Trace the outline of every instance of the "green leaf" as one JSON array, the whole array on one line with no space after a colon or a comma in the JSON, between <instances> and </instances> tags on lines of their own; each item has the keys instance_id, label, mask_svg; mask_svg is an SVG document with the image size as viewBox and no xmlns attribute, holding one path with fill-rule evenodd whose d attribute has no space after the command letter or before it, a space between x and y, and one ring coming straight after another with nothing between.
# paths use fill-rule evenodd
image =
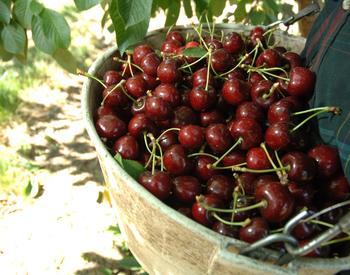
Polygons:
<instances>
[{"instance_id":1,"label":"green leaf","mask_svg":"<svg viewBox=\"0 0 350 275\"><path fill-rule=\"evenodd\" d=\"M264 4L268 7L273 11L274 15L277 15L280 10L279 6L276 2L275 0L263 0L263 4Z\"/></svg>"},{"instance_id":2,"label":"green leaf","mask_svg":"<svg viewBox=\"0 0 350 275\"><path fill-rule=\"evenodd\" d=\"M210 0L209 5L209 10L211 11L212 15L216 16L220 16L222 13L222 12L226 5L226 0Z\"/></svg>"},{"instance_id":3,"label":"green leaf","mask_svg":"<svg viewBox=\"0 0 350 275\"><path fill-rule=\"evenodd\" d=\"M240 1L237 5L237 7L234 13L235 21L238 22L242 22L247 16L246 5L245 1Z\"/></svg>"},{"instance_id":4,"label":"green leaf","mask_svg":"<svg viewBox=\"0 0 350 275\"><path fill-rule=\"evenodd\" d=\"M190 47L192 48L187 48L183 51L183 55L186 56L191 57L195 57L199 58L207 54L207 52L204 48L198 47Z\"/></svg>"},{"instance_id":5,"label":"green leaf","mask_svg":"<svg viewBox=\"0 0 350 275\"><path fill-rule=\"evenodd\" d=\"M264 23L265 17L265 13L261 11L251 10L249 14L248 15L250 19L252 24L255 25L260 25Z\"/></svg>"},{"instance_id":6,"label":"green leaf","mask_svg":"<svg viewBox=\"0 0 350 275\"><path fill-rule=\"evenodd\" d=\"M206 20L205 16L203 15L207 14L208 18L211 18L211 14L209 10L209 1L211 0L196 0L195 3L196 9L195 7L197 17L202 21L200 22L205 22Z\"/></svg>"},{"instance_id":7,"label":"green leaf","mask_svg":"<svg viewBox=\"0 0 350 275\"><path fill-rule=\"evenodd\" d=\"M123 159L119 153L117 153L114 158L123 169L131 176L137 181L141 173L145 171L145 168L137 161L127 159Z\"/></svg>"},{"instance_id":8,"label":"green leaf","mask_svg":"<svg viewBox=\"0 0 350 275\"><path fill-rule=\"evenodd\" d=\"M118 225L114 226L109 226L108 231L111 231L114 235L118 236L121 235L121 231Z\"/></svg>"},{"instance_id":9,"label":"green leaf","mask_svg":"<svg viewBox=\"0 0 350 275\"><path fill-rule=\"evenodd\" d=\"M31 22L33 14L30 8L30 5L31 1L29 0L16 0L14 4L13 11L14 14L16 19L24 28L29 29L31 26Z\"/></svg>"},{"instance_id":10,"label":"green leaf","mask_svg":"<svg viewBox=\"0 0 350 275\"><path fill-rule=\"evenodd\" d=\"M110 11L106 10L103 15L102 19L101 20L101 28L104 29L106 24L110 18L109 16L109 12Z\"/></svg>"},{"instance_id":11,"label":"green leaf","mask_svg":"<svg viewBox=\"0 0 350 275\"><path fill-rule=\"evenodd\" d=\"M66 49L69 47L71 39L69 26L65 19L63 15L53 10L49 9L44 9L40 15L43 21L43 30L45 35L49 40L53 41L57 48L62 48Z\"/></svg>"},{"instance_id":12,"label":"green leaf","mask_svg":"<svg viewBox=\"0 0 350 275\"><path fill-rule=\"evenodd\" d=\"M191 18L193 15L191 3L191 0L183 0L183 4L186 16L189 18Z\"/></svg>"},{"instance_id":13,"label":"green leaf","mask_svg":"<svg viewBox=\"0 0 350 275\"><path fill-rule=\"evenodd\" d=\"M31 194L33 187L31 180L29 180L26 186L23 191L23 195L27 197L29 197Z\"/></svg>"},{"instance_id":14,"label":"green leaf","mask_svg":"<svg viewBox=\"0 0 350 275\"><path fill-rule=\"evenodd\" d=\"M60 66L62 66L64 69L73 74L76 74L77 70L77 62L75 58L68 50L59 48L56 51L53 55L54 58Z\"/></svg>"},{"instance_id":15,"label":"green leaf","mask_svg":"<svg viewBox=\"0 0 350 275\"><path fill-rule=\"evenodd\" d=\"M26 35L24 29L18 24L14 22L9 25L5 25L1 33L1 38L3 42L3 46L6 51L10 53L15 54L23 53L25 48L26 42Z\"/></svg>"},{"instance_id":16,"label":"green leaf","mask_svg":"<svg viewBox=\"0 0 350 275\"><path fill-rule=\"evenodd\" d=\"M38 15L34 15L32 19L32 36L36 47L40 50L46 53L51 55L56 51L58 47L55 45L54 41L49 39L45 34L43 28L44 23L43 19L39 16Z\"/></svg>"},{"instance_id":17,"label":"green leaf","mask_svg":"<svg viewBox=\"0 0 350 275\"><path fill-rule=\"evenodd\" d=\"M110 11L110 16L112 20L116 35L118 48L122 55L126 49L127 49L131 46L143 40L144 37L147 32L150 18L150 14L149 13L146 19L132 26L126 27L122 18L120 14L119 9L118 2L122 0L111 0L109 11ZM149 0L146 1L149 2Z\"/></svg>"},{"instance_id":18,"label":"green leaf","mask_svg":"<svg viewBox=\"0 0 350 275\"><path fill-rule=\"evenodd\" d=\"M123 21L125 28L138 24L150 18L151 11L152 5L152 0L129 0L127 1L123 0L117 0L118 10L119 13ZM172 0L171 2L175 1L179 1L177 0Z\"/></svg>"},{"instance_id":19,"label":"green leaf","mask_svg":"<svg viewBox=\"0 0 350 275\"><path fill-rule=\"evenodd\" d=\"M141 266L133 256L128 256L116 262L118 263L116 264L119 268L129 270L137 270L141 269Z\"/></svg>"},{"instance_id":20,"label":"green leaf","mask_svg":"<svg viewBox=\"0 0 350 275\"><path fill-rule=\"evenodd\" d=\"M179 14L181 5L180 0L171 0L167 12L167 18L166 16L165 26L171 26L176 24Z\"/></svg>"},{"instance_id":21,"label":"green leaf","mask_svg":"<svg viewBox=\"0 0 350 275\"><path fill-rule=\"evenodd\" d=\"M4 2L0 1L0 22L7 24L11 23L10 22L11 14L11 12L9 8Z\"/></svg>"},{"instance_id":22,"label":"green leaf","mask_svg":"<svg viewBox=\"0 0 350 275\"><path fill-rule=\"evenodd\" d=\"M99 0L74 0L75 4L75 5L79 11L82 11L87 10L91 8L99 3Z\"/></svg>"},{"instance_id":23,"label":"green leaf","mask_svg":"<svg viewBox=\"0 0 350 275\"><path fill-rule=\"evenodd\" d=\"M5 50L1 44L0 45L0 58L4 61L8 61L12 59L13 58L13 54L10 53Z\"/></svg>"},{"instance_id":24,"label":"green leaf","mask_svg":"<svg viewBox=\"0 0 350 275\"><path fill-rule=\"evenodd\" d=\"M34 0L32 0L30 3L30 9L33 14L38 15L39 15L44 8L44 6L40 3Z\"/></svg>"}]
</instances>

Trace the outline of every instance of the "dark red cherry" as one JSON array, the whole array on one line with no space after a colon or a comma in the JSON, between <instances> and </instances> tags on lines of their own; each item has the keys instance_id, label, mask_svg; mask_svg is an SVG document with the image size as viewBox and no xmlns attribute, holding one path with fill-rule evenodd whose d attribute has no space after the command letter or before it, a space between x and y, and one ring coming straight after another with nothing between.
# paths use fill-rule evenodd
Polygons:
<instances>
[{"instance_id":1,"label":"dark red cherry","mask_svg":"<svg viewBox=\"0 0 350 275\"><path fill-rule=\"evenodd\" d=\"M194 88L200 86L206 86L207 78L207 71L208 71L206 67L204 67L194 72L192 76L192 87ZM215 82L213 77L211 73L209 71L209 81L208 85L213 86L215 86Z\"/></svg>"},{"instance_id":2,"label":"dark red cherry","mask_svg":"<svg viewBox=\"0 0 350 275\"><path fill-rule=\"evenodd\" d=\"M190 150L199 148L203 145L204 141L204 132L202 128L202 127L195 125L190 125L183 126L179 132L179 134L178 138L181 145Z\"/></svg>"},{"instance_id":3,"label":"dark red cherry","mask_svg":"<svg viewBox=\"0 0 350 275\"><path fill-rule=\"evenodd\" d=\"M286 51L287 53L287 49L285 47L281 46L277 46L273 48L273 49L281 54L285 53Z\"/></svg>"},{"instance_id":4,"label":"dark red cherry","mask_svg":"<svg viewBox=\"0 0 350 275\"><path fill-rule=\"evenodd\" d=\"M115 142L112 150L115 154L118 153L121 155L123 159L130 159L134 160L138 159L139 155L139 146L137 141L134 137L129 135L125 135L116 140L116 142Z\"/></svg>"},{"instance_id":5,"label":"dark red cherry","mask_svg":"<svg viewBox=\"0 0 350 275\"><path fill-rule=\"evenodd\" d=\"M154 96L152 96L146 98L145 107L145 113L147 117L151 119L156 121L160 121L165 120L171 118L172 114L172 110L170 104L162 98Z\"/></svg>"},{"instance_id":6,"label":"dark red cherry","mask_svg":"<svg viewBox=\"0 0 350 275\"><path fill-rule=\"evenodd\" d=\"M271 168L271 164L264 150L260 147L255 147L250 149L249 149L246 156L247 167L251 169L258 170L268 169Z\"/></svg>"},{"instance_id":7,"label":"dark red cherry","mask_svg":"<svg viewBox=\"0 0 350 275\"><path fill-rule=\"evenodd\" d=\"M219 170L213 169L209 166L215 162L215 159L211 157L207 156L199 156L197 159L195 168L196 176L200 179L204 181L206 181L210 179L213 176L217 174L219 174Z\"/></svg>"},{"instance_id":8,"label":"dark red cherry","mask_svg":"<svg viewBox=\"0 0 350 275\"><path fill-rule=\"evenodd\" d=\"M250 86L247 82L237 79L230 79L226 81L225 81L224 85L223 85L221 94L224 100L229 104L237 106L242 103L249 100L250 98Z\"/></svg>"},{"instance_id":9,"label":"dark red cherry","mask_svg":"<svg viewBox=\"0 0 350 275\"><path fill-rule=\"evenodd\" d=\"M294 96L305 98L308 98L313 92L315 84L316 78L315 73L308 69L303 67L294 67L290 72L290 80L287 89L288 94Z\"/></svg>"},{"instance_id":10,"label":"dark red cherry","mask_svg":"<svg viewBox=\"0 0 350 275\"><path fill-rule=\"evenodd\" d=\"M278 97L278 85L280 84L273 84L271 81L267 80L262 80L252 86L250 93L253 102L254 102L260 106L265 109L268 109L270 105L276 101L277 101Z\"/></svg>"},{"instance_id":11,"label":"dark red cherry","mask_svg":"<svg viewBox=\"0 0 350 275\"><path fill-rule=\"evenodd\" d=\"M182 145L178 144L177 144L170 146L164 153L163 159L164 165L167 171L172 174L175 175L182 175L186 173L188 169L189 161L187 157L187 153L185 149Z\"/></svg>"},{"instance_id":12,"label":"dark red cherry","mask_svg":"<svg viewBox=\"0 0 350 275\"><path fill-rule=\"evenodd\" d=\"M242 175L247 174L248 174L246 177L248 183L244 185L245 189L248 194L255 194L256 187L260 185L263 185L269 182L273 181L277 181L279 180L277 176L276 175L268 174L263 174L260 176L255 175L257 174L249 173L245 173L241 175L240 178L242 178ZM254 178L252 177L255 176Z\"/></svg>"},{"instance_id":13,"label":"dark red cherry","mask_svg":"<svg viewBox=\"0 0 350 275\"><path fill-rule=\"evenodd\" d=\"M329 257L330 251L330 247L328 246L321 246L317 248L310 252L305 255L302 256L306 257L310 257L312 258L314 257L321 258L325 258ZM302 240L299 242L299 246L303 246L304 245L310 241L309 239L304 239L306 240Z\"/></svg>"},{"instance_id":14,"label":"dark red cherry","mask_svg":"<svg viewBox=\"0 0 350 275\"><path fill-rule=\"evenodd\" d=\"M269 68L276 67L281 67L282 63L281 55L276 51L273 49L269 48L269 49L264 50L258 57L256 60L256 65L257 67L261 67L261 66Z\"/></svg>"},{"instance_id":15,"label":"dark red cherry","mask_svg":"<svg viewBox=\"0 0 350 275\"><path fill-rule=\"evenodd\" d=\"M292 140L292 137L290 133L289 124L284 122L280 122L271 125L266 129L265 134L265 141L268 146L272 149L275 150L279 150L286 149L290 144Z\"/></svg>"},{"instance_id":16,"label":"dark red cherry","mask_svg":"<svg viewBox=\"0 0 350 275\"><path fill-rule=\"evenodd\" d=\"M145 80L146 84L146 89L148 90L152 90L156 88L159 84L159 80L156 79L156 77L149 75L145 73L140 73L141 77Z\"/></svg>"},{"instance_id":17,"label":"dark red cherry","mask_svg":"<svg viewBox=\"0 0 350 275\"><path fill-rule=\"evenodd\" d=\"M248 102L244 102L237 107L236 112L236 119L248 118L253 119L257 121L262 122L264 119L265 118L264 111L261 106L260 106L254 102L250 101L246 101Z\"/></svg>"},{"instance_id":18,"label":"dark red cherry","mask_svg":"<svg viewBox=\"0 0 350 275\"><path fill-rule=\"evenodd\" d=\"M107 115L116 115L114 109L109 106L105 105L103 105L99 107L98 108L95 113L95 117L97 118Z\"/></svg>"},{"instance_id":19,"label":"dark red cherry","mask_svg":"<svg viewBox=\"0 0 350 275\"><path fill-rule=\"evenodd\" d=\"M177 41L181 44L183 45L185 44L185 40L181 33L178 31L171 31L167 34L166 39L167 40L172 40Z\"/></svg>"},{"instance_id":20,"label":"dark red cherry","mask_svg":"<svg viewBox=\"0 0 350 275\"><path fill-rule=\"evenodd\" d=\"M257 40L259 39L260 41L264 41L264 36L263 36L265 32L263 28L261 27L255 27L251 30L250 34L250 38L254 46L255 45L257 44Z\"/></svg>"},{"instance_id":21,"label":"dark red cherry","mask_svg":"<svg viewBox=\"0 0 350 275\"><path fill-rule=\"evenodd\" d=\"M175 127L180 128L186 125L193 124L197 124L198 122L198 115L190 107L186 106L178 106L180 107L176 107L174 111L174 116L172 120L172 127Z\"/></svg>"},{"instance_id":22,"label":"dark red cherry","mask_svg":"<svg viewBox=\"0 0 350 275\"><path fill-rule=\"evenodd\" d=\"M169 174L165 172L161 171L156 171L153 176L150 171L144 171L140 176L138 180L138 182L154 195L158 198L158 199L163 200L167 199L170 195L172 191L172 182Z\"/></svg>"},{"instance_id":23,"label":"dark red cherry","mask_svg":"<svg viewBox=\"0 0 350 275\"><path fill-rule=\"evenodd\" d=\"M338 202L347 200L350 196L350 187L349 183L347 179L344 175L337 175L339 176L334 176L330 179L324 182L322 186L322 190L324 194L326 194L329 199L333 201L337 201Z\"/></svg>"},{"instance_id":24,"label":"dark red cherry","mask_svg":"<svg viewBox=\"0 0 350 275\"><path fill-rule=\"evenodd\" d=\"M141 75L136 75L136 76L128 78L125 84L126 89L129 94L136 98L139 98L145 95L146 95L147 87L147 85L145 81L142 77Z\"/></svg>"},{"instance_id":25,"label":"dark red cherry","mask_svg":"<svg viewBox=\"0 0 350 275\"><path fill-rule=\"evenodd\" d=\"M262 136L262 130L260 125L256 120L249 118L244 118L240 119L235 119L235 120L231 122L229 129L232 137L236 140L241 137L243 140L239 146L240 149L245 150L258 146L262 141L263 137Z\"/></svg>"},{"instance_id":26,"label":"dark red cherry","mask_svg":"<svg viewBox=\"0 0 350 275\"><path fill-rule=\"evenodd\" d=\"M316 162L316 161L304 153L296 151L293 152L289 152L284 155L281 160L283 165L286 166L284 167L289 166L289 170L287 170L288 176L289 179L293 181L302 182L307 182L312 181L315 177L317 169Z\"/></svg>"},{"instance_id":27,"label":"dark red cherry","mask_svg":"<svg viewBox=\"0 0 350 275\"><path fill-rule=\"evenodd\" d=\"M209 126L211 124L219 123L223 123L224 121L224 119L221 113L216 110L210 110L212 111L202 112L200 114L200 121L202 126L205 127Z\"/></svg>"},{"instance_id":28,"label":"dark red cherry","mask_svg":"<svg viewBox=\"0 0 350 275\"><path fill-rule=\"evenodd\" d=\"M338 150L334 147L332 147L328 145L318 145L309 150L308 155L314 159L317 163L317 168L318 168L317 172L318 176L324 178L328 178L334 175L339 171L341 170L340 158L339 157Z\"/></svg>"},{"instance_id":29,"label":"dark red cherry","mask_svg":"<svg viewBox=\"0 0 350 275\"><path fill-rule=\"evenodd\" d=\"M107 86L111 86L119 83L122 79L122 78L121 74L116 71L110 70L106 72L103 77L103 81Z\"/></svg>"},{"instance_id":30,"label":"dark red cherry","mask_svg":"<svg viewBox=\"0 0 350 275\"><path fill-rule=\"evenodd\" d=\"M283 54L283 58L287 60L290 66L290 68L301 67L302 65L302 61L300 55L294 52L286 52L284 53Z\"/></svg>"},{"instance_id":31,"label":"dark red cherry","mask_svg":"<svg viewBox=\"0 0 350 275\"><path fill-rule=\"evenodd\" d=\"M177 209L177 211L186 216L187 216L187 217L192 219L192 209L189 207L181 207Z\"/></svg>"},{"instance_id":32,"label":"dark red cherry","mask_svg":"<svg viewBox=\"0 0 350 275\"><path fill-rule=\"evenodd\" d=\"M207 38L209 39L205 39L206 43L207 43L208 47L210 47L215 50L222 48L223 48L223 44L217 39L213 38Z\"/></svg>"},{"instance_id":33,"label":"dark red cherry","mask_svg":"<svg viewBox=\"0 0 350 275\"><path fill-rule=\"evenodd\" d=\"M162 83L173 83L178 81L181 77L181 72L182 71L178 70L178 65L176 60L172 59L164 59L159 65L157 69L157 75L159 79Z\"/></svg>"},{"instance_id":34,"label":"dark red cherry","mask_svg":"<svg viewBox=\"0 0 350 275\"><path fill-rule=\"evenodd\" d=\"M257 175L252 173L241 173L236 179L235 184L236 188L239 187L238 191L241 188L243 188L245 194L254 196L255 194L256 187L259 182L258 183Z\"/></svg>"},{"instance_id":35,"label":"dark red cherry","mask_svg":"<svg viewBox=\"0 0 350 275\"><path fill-rule=\"evenodd\" d=\"M228 129L226 125L224 124L219 123L217 124L212 124L207 127L205 133L205 138L207 142L207 143L211 149L212 150L217 153L223 153L229 149L229 148L232 144L232 138Z\"/></svg>"},{"instance_id":36,"label":"dark red cherry","mask_svg":"<svg viewBox=\"0 0 350 275\"><path fill-rule=\"evenodd\" d=\"M230 66L232 66L233 62L232 56L224 49L223 48L219 48L221 49L214 50L211 57L211 64L214 71L218 72L220 72L218 73L227 71Z\"/></svg>"},{"instance_id":37,"label":"dark red cherry","mask_svg":"<svg viewBox=\"0 0 350 275\"><path fill-rule=\"evenodd\" d=\"M172 84L167 83L163 83L159 85L158 85L154 91L153 95L157 97L161 98L166 101L173 107L175 107L179 105L181 101L180 93L179 92L176 87Z\"/></svg>"},{"instance_id":38,"label":"dark red cherry","mask_svg":"<svg viewBox=\"0 0 350 275\"><path fill-rule=\"evenodd\" d=\"M157 69L161 61L157 54L153 52L152 52L150 53L149 53L145 56L142 58L140 66L143 70L144 73L154 77L157 76Z\"/></svg>"},{"instance_id":39,"label":"dark red cherry","mask_svg":"<svg viewBox=\"0 0 350 275\"><path fill-rule=\"evenodd\" d=\"M97 119L96 124L96 130L100 137L102 137L110 139L116 139L120 137L126 133L127 128L125 124L121 119L116 116L112 115L107 115L101 117Z\"/></svg>"},{"instance_id":40,"label":"dark red cherry","mask_svg":"<svg viewBox=\"0 0 350 275\"><path fill-rule=\"evenodd\" d=\"M193 204L192 209L192 215L194 219L195 220L199 223L205 226L209 227L213 224L215 220L212 215L212 212L211 212L207 210L202 206L200 202L197 202ZM221 208L224 206L221 199L218 197L212 194L207 194L209 195L202 196L200 197L200 201L204 204L208 206L217 208Z\"/></svg>"},{"instance_id":41,"label":"dark red cherry","mask_svg":"<svg viewBox=\"0 0 350 275\"><path fill-rule=\"evenodd\" d=\"M317 225L313 223L308 223L302 222L295 226L292 232L292 235L299 240L302 240L307 239L311 237L316 233L317 233L318 229Z\"/></svg>"},{"instance_id":42,"label":"dark red cherry","mask_svg":"<svg viewBox=\"0 0 350 275\"><path fill-rule=\"evenodd\" d=\"M212 230L222 235L227 236L233 238L237 238L238 234L238 230L237 227L232 226L224 224L224 223L218 221L214 223L212 227Z\"/></svg>"},{"instance_id":43,"label":"dark red cherry","mask_svg":"<svg viewBox=\"0 0 350 275\"><path fill-rule=\"evenodd\" d=\"M273 182L268 182L263 185L257 185L256 190L255 197L257 202L264 200L267 202L267 206L259 208L259 210L263 218L270 222L275 223L283 222L290 217L294 210L294 200L292 196L289 192L286 186L284 186L279 182Z\"/></svg>"},{"instance_id":44,"label":"dark red cherry","mask_svg":"<svg viewBox=\"0 0 350 275\"><path fill-rule=\"evenodd\" d=\"M299 206L309 206L313 203L313 199L316 192L315 188L310 184L301 184L294 182L289 182L287 186L290 193L291 193L295 200L296 205Z\"/></svg>"},{"instance_id":45,"label":"dark red cherry","mask_svg":"<svg viewBox=\"0 0 350 275\"><path fill-rule=\"evenodd\" d=\"M174 131L168 131L164 133L162 133L162 134L158 141L163 151L167 150L169 147L175 144L178 144L178 140L177 133Z\"/></svg>"},{"instance_id":46,"label":"dark red cherry","mask_svg":"<svg viewBox=\"0 0 350 275\"><path fill-rule=\"evenodd\" d=\"M173 182L174 188L174 194L175 198L182 202L186 203L190 203L195 202L196 196L199 196L201 193L201 187L200 183L196 177L190 176L179 176L175 178L174 178Z\"/></svg>"},{"instance_id":47,"label":"dark red cherry","mask_svg":"<svg viewBox=\"0 0 350 275\"><path fill-rule=\"evenodd\" d=\"M233 187L234 187L232 179L224 175L213 175L207 182L207 193L210 194L214 194L220 198L224 201L228 201L232 199Z\"/></svg>"},{"instance_id":48,"label":"dark red cherry","mask_svg":"<svg viewBox=\"0 0 350 275\"><path fill-rule=\"evenodd\" d=\"M235 79L244 80L244 82L247 78L247 75L245 71L243 69L239 68L238 68L233 71L227 74L227 78L230 79Z\"/></svg>"},{"instance_id":49,"label":"dark red cherry","mask_svg":"<svg viewBox=\"0 0 350 275\"><path fill-rule=\"evenodd\" d=\"M109 86L105 89L104 90L102 95L104 100L102 105L106 105L112 107L123 107L127 106L129 101L127 97L122 90L122 88L120 87L115 88L115 86Z\"/></svg>"},{"instance_id":50,"label":"dark red cherry","mask_svg":"<svg viewBox=\"0 0 350 275\"><path fill-rule=\"evenodd\" d=\"M210 86L209 85L208 90L205 90L205 87L199 86L197 86L192 89L189 94L189 101L192 108L196 111L204 111L209 109L213 107L217 101L217 95L214 89Z\"/></svg>"},{"instance_id":51,"label":"dark red cherry","mask_svg":"<svg viewBox=\"0 0 350 275\"><path fill-rule=\"evenodd\" d=\"M245 152L237 150L233 150L235 151L232 151L224 157L222 161L224 167L225 166L232 166L244 163L246 160L246 156Z\"/></svg>"},{"instance_id":52,"label":"dark red cherry","mask_svg":"<svg viewBox=\"0 0 350 275\"><path fill-rule=\"evenodd\" d=\"M291 116L295 108L294 107L293 103L287 100L282 99L278 101L273 103L269 106L268 113L268 121L270 125L273 124L280 122L285 122L287 123L291 121Z\"/></svg>"},{"instance_id":53,"label":"dark red cherry","mask_svg":"<svg viewBox=\"0 0 350 275\"><path fill-rule=\"evenodd\" d=\"M264 79L261 75L256 72L252 72L249 79L249 83L252 85L254 85L258 83L259 82Z\"/></svg>"},{"instance_id":54,"label":"dark red cherry","mask_svg":"<svg viewBox=\"0 0 350 275\"><path fill-rule=\"evenodd\" d=\"M154 51L149 45L145 44L141 44L141 45L136 46L133 51L133 63L139 66L141 65L141 62L143 58L144 57L148 54L154 52Z\"/></svg>"},{"instance_id":55,"label":"dark red cherry","mask_svg":"<svg viewBox=\"0 0 350 275\"><path fill-rule=\"evenodd\" d=\"M246 226L245 227L241 227L239 231L239 239L246 242L251 243L253 243L265 237L269 234L269 228L268 224L265 219L264 219L260 217L254 217L256 218L252 218L250 223Z\"/></svg>"},{"instance_id":56,"label":"dark red cherry","mask_svg":"<svg viewBox=\"0 0 350 275\"><path fill-rule=\"evenodd\" d=\"M149 119L145 114L141 113L139 114L135 114L131 119L129 122L128 127L128 131L132 136L136 137L141 136L144 132L147 133L151 133L155 134L157 131L156 127L152 120Z\"/></svg>"},{"instance_id":57,"label":"dark red cherry","mask_svg":"<svg viewBox=\"0 0 350 275\"><path fill-rule=\"evenodd\" d=\"M137 100L132 103L131 110L132 114L137 114L144 113L145 111L145 106L146 100L148 96L144 96L137 99Z\"/></svg>"},{"instance_id":58,"label":"dark red cherry","mask_svg":"<svg viewBox=\"0 0 350 275\"><path fill-rule=\"evenodd\" d=\"M163 53L170 54L175 54L178 50L182 46L180 42L176 40L167 40L163 42L161 46L161 50Z\"/></svg>"},{"instance_id":59,"label":"dark red cherry","mask_svg":"<svg viewBox=\"0 0 350 275\"><path fill-rule=\"evenodd\" d=\"M232 32L225 35L223 42L223 46L225 50L231 54L232 54L236 55L241 53L244 49L245 48L245 44L240 34L239 34L235 32Z\"/></svg>"}]
</instances>

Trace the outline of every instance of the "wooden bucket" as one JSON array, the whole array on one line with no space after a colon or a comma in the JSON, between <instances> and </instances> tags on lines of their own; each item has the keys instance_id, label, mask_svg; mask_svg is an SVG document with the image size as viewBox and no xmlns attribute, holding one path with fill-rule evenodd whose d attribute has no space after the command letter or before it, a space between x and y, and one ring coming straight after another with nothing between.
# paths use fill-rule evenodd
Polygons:
<instances>
[{"instance_id":1,"label":"wooden bucket","mask_svg":"<svg viewBox=\"0 0 350 275\"><path fill-rule=\"evenodd\" d=\"M350 268L350 257L326 259L298 258L286 266L280 266L273 264L280 256L278 252L267 249L262 249L254 253L253 258L237 254L239 249L246 246L244 242L223 236L197 223L164 204L140 185L121 168L106 149L96 132L93 121L93 114L101 100L100 95L101 88L97 82L87 79L84 84L82 98L83 116L89 136L96 149L106 184L111 193L114 202L119 225L131 251L147 272L151 274L182 274L186 275L205 274L299 274L333 274L338 271ZM112 68L116 65L112 58L117 54L117 47L113 47L93 63L88 73L102 78L104 72ZM301 38L279 33L274 35L279 44L298 52L302 50L305 40ZM162 29L148 33L145 41L155 47L159 46L166 33L167 29ZM250 28L243 25L219 24L215 27L225 32L236 31L240 33L249 32ZM173 29L185 32L191 31L190 27L179 27Z\"/></svg>"}]
</instances>

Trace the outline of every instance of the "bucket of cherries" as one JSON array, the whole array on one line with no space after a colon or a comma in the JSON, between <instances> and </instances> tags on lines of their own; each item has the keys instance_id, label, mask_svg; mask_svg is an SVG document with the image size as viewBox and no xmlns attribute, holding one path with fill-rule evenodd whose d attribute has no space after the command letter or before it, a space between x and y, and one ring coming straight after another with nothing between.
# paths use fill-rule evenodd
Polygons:
<instances>
[{"instance_id":1,"label":"bucket of cherries","mask_svg":"<svg viewBox=\"0 0 350 275\"><path fill-rule=\"evenodd\" d=\"M97 151L106 182L114 198L120 223L131 250L149 272L185 274L209 273L228 274L242 271L257 274L262 272L279 273L310 271L332 273L349 267L350 233L339 234L312 250L291 259L282 267L275 264L287 251L283 241L275 242L248 255L240 255L240 249L274 234L282 233L287 223L299 213L306 210L314 214L312 219L301 220L290 233L293 247L301 247L335 225L349 210L349 183L342 171L337 149L319 142L314 125L316 117L322 114L330 117L339 115L341 111L337 106L321 106L309 109L308 102L313 93L316 75L303 65L299 54L286 48L296 43L302 46L302 41L280 33L258 27L250 28L243 26L224 25L199 25L186 28L179 27L150 33L143 42L122 55L114 48L95 63L88 73L80 73L88 77L84 87L83 108L88 131Z\"/></svg>"}]
</instances>

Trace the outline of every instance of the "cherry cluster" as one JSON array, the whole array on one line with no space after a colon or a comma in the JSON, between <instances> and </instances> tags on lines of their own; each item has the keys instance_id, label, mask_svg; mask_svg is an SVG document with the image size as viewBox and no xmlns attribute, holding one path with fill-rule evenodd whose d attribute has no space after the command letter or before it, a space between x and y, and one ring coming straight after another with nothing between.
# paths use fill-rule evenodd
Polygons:
<instances>
[{"instance_id":1,"label":"cherry cluster","mask_svg":"<svg viewBox=\"0 0 350 275\"><path fill-rule=\"evenodd\" d=\"M97 109L95 117L96 130L113 155L120 154L122 158L139 161L146 169L139 177L138 182L158 198L185 215L221 234L252 243L274 232L280 231L288 220L301 210L306 208L316 212L330 205L347 200L350 193L349 184L342 171L337 150L330 146L317 143L311 120L320 114L337 115L340 111L337 107L327 106L310 109L307 102L312 95L315 83L315 74L303 65L299 55L281 46L271 45L270 32L256 26L247 37L235 32L219 36L213 32L206 32L200 27L194 27L195 36L190 34L185 38L179 31L169 31L159 51L146 44L137 45L132 52L116 58L118 65L115 70L108 71L104 74L101 106ZM347 209L343 207L335 209L314 220L298 225L292 233L302 244L335 224ZM340 247L344 242L337 241L341 235L332 244L313 251L308 256L339 256Z\"/></svg>"}]
</instances>

